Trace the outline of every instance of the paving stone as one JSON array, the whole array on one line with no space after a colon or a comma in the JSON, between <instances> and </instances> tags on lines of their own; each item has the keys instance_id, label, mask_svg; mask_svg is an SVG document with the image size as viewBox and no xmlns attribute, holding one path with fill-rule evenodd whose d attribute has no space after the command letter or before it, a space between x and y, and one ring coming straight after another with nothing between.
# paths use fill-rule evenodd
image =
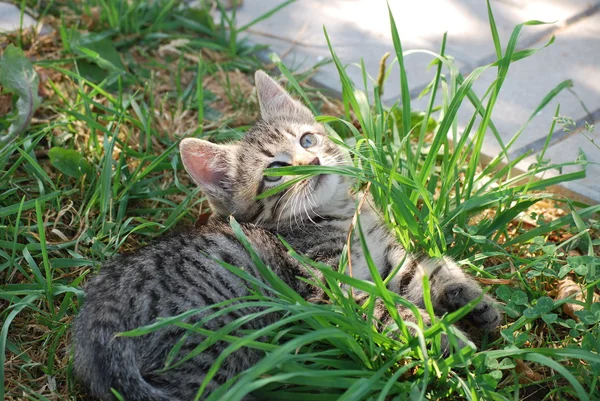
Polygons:
<instances>
[{"instance_id":1,"label":"paving stone","mask_svg":"<svg viewBox=\"0 0 600 401\"><path fill-rule=\"evenodd\" d=\"M513 136L550 90L568 78L573 81L573 92L565 90L546 106L529 124L523 133L517 140L512 149L512 154L521 154L520 149L526 148L528 144L535 142L543 144L542 138L548 135L556 107L560 103L560 114L577 120L586 117L586 112L579 101L584 103L588 110L592 112L600 108L600 12L558 33L554 44L531 57L512 64L507 78L503 86L493 113L492 117L505 143ZM495 79L495 71L489 70L474 85L474 91L481 96ZM490 135L483 148L487 154L498 154L502 148ZM459 121L466 122L474 109L465 106L461 111ZM536 46L542 45L541 41Z\"/></svg>"},{"instance_id":2,"label":"paving stone","mask_svg":"<svg viewBox=\"0 0 600 401\"><path fill-rule=\"evenodd\" d=\"M547 149L544 155L544 159L550 160L553 164L572 162L578 159L583 152L586 159L592 163L588 164L586 168L586 179L563 183L558 192L562 192L570 198L588 203L600 203L600 186L598 185L600 174L600 149L591 143L590 139L594 139L596 144L600 146L600 132L586 133L588 139L580 132L575 132L562 141L551 146ZM521 163L521 167L524 168L536 162L535 156L531 156ZM582 169L582 166L570 166L564 168L562 173L567 173ZM561 172L555 170L547 172L545 177L560 175Z\"/></svg>"},{"instance_id":3,"label":"paving stone","mask_svg":"<svg viewBox=\"0 0 600 401\"><path fill-rule=\"evenodd\" d=\"M0 2L0 32L6 32L15 31L19 29L21 22L21 13L20 8L12 4L8 3ZM24 13L23 18L23 28L26 28L37 25L37 21L26 13Z\"/></svg>"},{"instance_id":4,"label":"paving stone","mask_svg":"<svg viewBox=\"0 0 600 401\"><path fill-rule=\"evenodd\" d=\"M549 133L556 108L560 103L560 114L581 122L586 121L600 125L600 13L596 13L558 31L556 40L554 44L529 58L520 61L512 65L496 104L492 118L505 144L509 141L551 89L563 81L569 79L573 80L573 92L564 91L551 102L528 125L509 152L512 158L531 150L538 155ZM547 154L555 164L576 160L580 148L585 149L588 160L594 163L600 163L600 151L596 148L581 134L564 134L557 125L554 132L552 142ZM597 181L600 170L597 164L589 164L587 179L563 184L557 190L583 201L600 202L600 186ZM501 153L501 147L489 131L484 142L482 160L490 159ZM488 70L474 85L475 92L481 97L496 78L494 70ZM464 127L475 110L466 103L459 112L459 126ZM536 161L533 155L518 166L523 170ZM413 101L413 107L424 108L428 99ZM547 39L536 42L532 47L538 47L544 44ZM580 101L584 103L588 111L581 105ZM557 172L545 173L556 175Z\"/></svg>"},{"instance_id":5,"label":"paving stone","mask_svg":"<svg viewBox=\"0 0 600 401\"><path fill-rule=\"evenodd\" d=\"M289 53L283 60L297 68L308 68L329 55L322 27L326 26L334 48L344 63L358 63L362 57L369 73L376 77L380 58L387 51L393 52L386 2L367 0L302 0L289 5L270 18L260 22L251 28L250 36L255 42L267 44L277 53ZM453 55L460 70L469 72L478 65L480 60L488 58L495 52L489 30L486 4L481 0L425 0L417 2L394 1L390 4L405 49L423 49L438 52L443 32L448 32L447 53ZM597 4L600 0L572 0L567 2L559 0L496 0L492 2L501 41L506 44L515 25L529 19L563 20L582 13ZM411 89L416 92L433 77L433 72L426 69L432 57L414 53L405 59ZM246 0L237 13L240 25L246 24L282 2L278 0ZM340 86L338 76L334 66L330 65L321 69L315 80L339 90ZM396 98L400 92L398 72L392 74L386 86L386 98ZM522 41L531 41L554 27L542 26L523 30ZM349 75L357 84L362 81L359 69L350 66Z\"/></svg>"},{"instance_id":6,"label":"paving stone","mask_svg":"<svg viewBox=\"0 0 600 401\"><path fill-rule=\"evenodd\" d=\"M275 16L252 27L251 37L254 41L270 45L272 50L279 54L285 53L291 49L291 42L296 42L292 50L284 59L287 64L300 69L309 68L321 60L329 58L330 54L323 32L323 25L325 25L335 50L344 64L359 63L362 56L369 73L376 77L380 60L385 52L395 52L389 31L389 24L385 2L349 2L337 0L326 2L314 0L304 0L292 4L281 10ZM406 61L412 87L421 86L429 80L432 73L426 71L426 67L430 60L431 56L411 55ZM274 0L260 1L247 0L242 8L238 10L240 23L243 24L280 3ZM433 40L415 35L409 37L402 34L404 48L424 48L435 51L439 46L441 35L430 35ZM336 67L332 64L320 69L315 79L325 85L340 90L340 85ZM386 89L391 94L399 94L399 78L397 73L392 75ZM362 79L359 67L350 66L347 71L356 84L360 84ZM469 61L458 59L458 63L463 67ZM401 20L398 25L404 25Z\"/></svg>"}]
</instances>

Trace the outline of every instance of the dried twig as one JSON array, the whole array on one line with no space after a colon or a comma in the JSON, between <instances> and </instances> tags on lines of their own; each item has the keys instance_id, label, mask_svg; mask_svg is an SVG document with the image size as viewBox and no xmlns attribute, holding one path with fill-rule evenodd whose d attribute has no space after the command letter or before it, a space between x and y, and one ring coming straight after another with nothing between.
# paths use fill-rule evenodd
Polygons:
<instances>
[{"instance_id":1,"label":"dried twig","mask_svg":"<svg viewBox=\"0 0 600 401\"><path fill-rule=\"evenodd\" d=\"M368 182L354 215L348 232L346 241L347 247L347 254L349 273L350 277L354 277L353 276L351 257L351 239L353 231L358 219L358 216L370 189L371 183L372 182ZM353 289L351 287L351 293L354 298Z\"/></svg>"}]
</instances>

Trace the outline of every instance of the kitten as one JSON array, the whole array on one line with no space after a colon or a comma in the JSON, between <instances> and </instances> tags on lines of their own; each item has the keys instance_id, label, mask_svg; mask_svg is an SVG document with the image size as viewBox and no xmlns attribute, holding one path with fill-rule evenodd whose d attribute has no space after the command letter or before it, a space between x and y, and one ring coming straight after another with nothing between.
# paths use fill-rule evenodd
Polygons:
<instances>
[{"instance_id":1,"label":"kitten","mask_svg":"<svg viewBox=\"0 0 600 401\"><path fill-rule=\"evenodd\" d=\"M307 164L332 166L349 164L349 155L331 141L308 109L293 99L274 81L261 71L257 71L255 79L262 117L240 142L228 144L216 144L196 139L183 139L180 148L185 168L207 197L214 214L206 225L190 231L171 235L131 254L118 257L106 263L85 288L86 299L74 324L74 370L91 394L103 400L113 399L111 388L117 390L129 401L142 400L185 401L193 399L211 365L228 344L219 341L201 354L170 370L160 372L168 353L185 332L182 328L172 326L141 337L114 337L116 333L152 323L158 317L167 317L249 294L244 281L218 264L215 259L240 267L260 279L260 275L244 248L235 238L225 218L231 215L240 223L258 255L286 283L306 299L313 298L318 291L296 277L308 277L307 270L290 256L274 234L279 234L299 252L313 259L337 268L356 209L358 195L352 195L348 179L335 175L319 175L296 183L287 190L257 201L258 195L294 177L264 176L265 168ZM387 287L423 308L422 277L429 275L434 310L439 315L456 310L482 294L480 287L450 260L418 260L404 251L382 219L369 197L360 211L361 226L371 255L381 276L385 278L402 262L402 266ZM258 362L265 353L244 347L228 357L208 387L205 395ZM500 322L500 316L490 297L486 297L465 319L486 330L494 329ZM352 275L357 278L372 280L357 233L351 243ZM242 316L258 311L258 308L247 308L220 316L203 324L206 329L215 330ZM266 315L240 327L244 329L256 329L276 322L278 315ZM190 335L179 351L183 357L204 339L198 335ZM384 326L393 322L386 309L379 303L375 309L375 316ZM407 308L397 306L400 316L412 322L416 319ZM188 318L189 323L199 322L211 312L204 312ZM428 322L427 313L422 311L423 319Z\"/></svg>"}]
</instances>

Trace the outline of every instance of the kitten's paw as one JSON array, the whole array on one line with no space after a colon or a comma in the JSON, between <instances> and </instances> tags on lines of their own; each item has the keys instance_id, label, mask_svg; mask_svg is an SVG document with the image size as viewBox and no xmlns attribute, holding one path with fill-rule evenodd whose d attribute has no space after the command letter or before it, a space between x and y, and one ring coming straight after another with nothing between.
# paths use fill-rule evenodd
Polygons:
<instances>
[{"instance_id":1,"label":"kitten's paw","mask_svg":"<svg viewBox=\"0 0 600 401\"><path fill-rule=\"evenodd\" d=\"M493 298L485 294L482 300L465 318L472 322L478 328L487 331L493 330L499 326L501 322L501 313L497 308ZM459 309L474 299L478 298L481 294L481 289L474 283L454 283L445 287L444 291L445 305L451 312Z\"/></svg>"}]
</instances>

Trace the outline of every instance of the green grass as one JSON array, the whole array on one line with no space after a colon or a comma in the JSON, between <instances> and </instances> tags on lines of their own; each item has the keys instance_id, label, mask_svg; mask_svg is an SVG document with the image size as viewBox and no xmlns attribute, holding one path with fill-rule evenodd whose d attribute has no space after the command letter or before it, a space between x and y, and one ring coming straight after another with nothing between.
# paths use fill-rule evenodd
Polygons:
<instances>
[{"instance_id":1,"label":"green grass","mask_svg":"<svg viewBox=\"0 0 600 401\"><path fill-rule=\"evenodd\" d=\"M377 297L389 307L407 302L386 290L382 279L367 284L312 262L289 250L294 257L324 273L326 283L321 283L332 304L318 305L304 301L257 260L275 296L251 296L243 302L261 303L267 312L280 311L284 317L273 325L239 338L229 335L244 322L235 321L215 334L182 322L183 317L174 317L124 335L137 335L172 323L208 336L196 353L220 338L232 343L224 355L242 346L257 347L270 353L262 362L211 396L209 400L238 400L254 388L266 399L306 400L519 399L534 393L550 399L599 399L600 304L596 297L600 283L597 216L600 206L587 206L541 191L560 182L582 178L583 172L538 179L534 175L562 168L542 160L524 173L505 157L526 124L506 143L499 142L504 152L485 166L479 160L484 134L499 137L492 118L495 102L513 63L534 55L539 49L519 50L517 39L520 31L540 22L530 22L517 26L507 44L500 44L491 8L490 27L498 60L463 77L445 53L446 37L438 54L430 52L436 73L425 95L431 97L427 111L411 109L403 58L420 51L403 49L390 13L398 68L385 73L401 75L402 102L384 106L379 96L385 81L378 80L370 96L366 96L367 71L363 71L363 82L352 83L335 53L335 42L329 45L342 82L343 94L339 115L318 117L353 154L354 166L333 171L357 178L357 188L368 187L403 245L409 250L434 256L451 255L472 274L493 286L489 289L502 302L507 318L499 334L486 337L478 349L467 347L446 357L439 351L439 334L446 332L455 341L451 326L473 305L437 320L431 327L417 327L418 337L406 336L406 323L398 319L395 332L379 333L364 315L370 313ZM236 28L234 14L221 9L221 22L213 22L206 8L191 13L175 1L133 2L94 0L86 2L22 2L55 22L56 32L43 40L23 31L6 39L35 56L46 94L28 129L0 151L0 295L2 327L0 334L0 395L7 399L67 399L81 396L71 374L69 327L82 299L81 283L111 255L134 248L180 224L192 224L199 214L202 200L183 172L176 148L181 136L207 137L218 140L240 137L257 116L247 77L261 65L256 55L260 47L247 45L238 35L250 26ZM294 75L275 55L273 61L289 81L289 88L320 114L323 99L304 86L305 76ZM374 295L360 307L337 286L340 281ZM454 121L464 102L473 104L477 111L463 132ZM559 299L556 293L570 277L583 291L582 296ZM483 73L497 77L483 95L472 91L473 82ZM549 90L527 122L571 83L567 81ZM277 169L277 174L312 174L327 171L322 167ZM0 119L2 133L12 124L11 115ZM223 267L244 276L241 270L223 263ZM556 121L547 121L550 135ZM222 308L240 308L228 301ZM578 307L565 314L564 305Z\"/></svg>"}]
</instances>

